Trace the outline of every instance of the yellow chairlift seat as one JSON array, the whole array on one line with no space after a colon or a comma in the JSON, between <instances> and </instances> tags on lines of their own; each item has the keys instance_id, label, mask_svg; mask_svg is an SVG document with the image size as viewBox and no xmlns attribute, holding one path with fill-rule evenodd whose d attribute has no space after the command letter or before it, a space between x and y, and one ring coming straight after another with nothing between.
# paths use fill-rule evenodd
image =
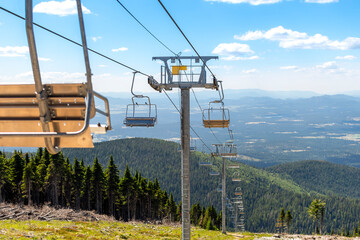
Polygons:
<instances>
[{"instance_id":1,"label":"yellow chairlift seat","mask_svg":"<svg viewBox=\"0 0 360 240\"><path fill-rule=\"evenodd\" d=\"M43 131L40 120L40 114L37 99L35 95L35 86L32 84L22 84L18 85L0 85L0 132L5 133L42 133ZM86 101L86 85L81 83L74 84L48 84L44 85L48 95L47 100L50 116L49 127L51 132L62 133L77 132L83 129L85 123ZM91 128L87 127L81 134L68 136L51 137L54 143L61 148L93 147L91 132ZM35 136L0 136L0 146L7 147L46 147L43 135ZM90 114L90 118L95 116L96 109L94 104L91 104Z\"/></svg>"},{"instance_id":2,"label":"yellow chairlift seat","mask_svg":"<svg viewBox=\"0 0 360 240\"><path fill-rule=\"evenodd\" d=\"M203 124L205 128L228 128L230 123L230 116L229 109L225 108L224 107L223 98L224 100L224 95L221 81L217 81L220 83L220 87L221 91L219 91L220 96L220 100L217 100L209 102L209 104L208 109L204 109L202 113L203 119Z\"/></svg>"},{"instance_id":3,"label":"yellow chairlift seat","mask_svg":"<svg viewBox=\"0 0 360 240\"><path fill-rule=\"evenodd\" d=\"M228 128L230 123L230 121L229 110L224 108L211 108L207 109L204 109L203 112L203 124L205 128Z\"/></svg>"}]
</instances>

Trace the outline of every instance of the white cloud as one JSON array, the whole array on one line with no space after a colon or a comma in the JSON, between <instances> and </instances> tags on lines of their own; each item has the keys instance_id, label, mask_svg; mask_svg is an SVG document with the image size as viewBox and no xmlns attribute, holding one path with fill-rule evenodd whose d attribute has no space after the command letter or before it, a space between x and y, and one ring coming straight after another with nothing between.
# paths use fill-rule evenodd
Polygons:
<instances>
[{"instance_id":1,"label":"white cloud","mask_svg":"<svg viewBox=\"0 0 360 240\"><path fill-rule=\"evenodd\" d=\"M338 67L335 61L329 61L331 62L326 62L320 65L317 65L316 68L319 69L337 69Z\"/></svg>"},{"instance_id":2,"label":"white cloud","mask_svg":"<svg viewBox=\"0 0 360 240\"><path fill-rule=\"evenodd\" d=\"M246 74L249 74L257 72L257 70L255 69L251 69L247 70L243 70L242 72Z\"/></svg>"},{"instance_id":3,"label":"white cloud","mask_svg":"<svg viewBox=\"0 0 360 240\"><path fill-rule=\"evenodd\" d=\"M24 57L29 51L29 50L27 46L8 46L4 47L0 47L0 56L5 57Z\"/></svg>"},{"instance_id":4,"label":"white cloud","mask_svg":"<svg viewBox=\"0 0 360 240\"><path fill-rule=\"evenodd\" d=\"M52 60L49 58L39 57L39 61L47 62Z\"/></svg>"},{"instance_id":5,"label":"white cloud","mask_svg":"<svg viewBox=\"0 0 360 240\"><path fill-rule=\"evenodd\" d=\"M212 52L213 54L217 54L221 56L223 60L229 60L227 61L238 60L252 60L260 58L257 56L246 56L255 52L251 50L249 45L245 44L235 43L220 43Z\"/></svg>"},{"instance_id":6,"label":"white cloud","mask_svg":"<svg viewBox=\"0 0 360 240\"><path fill-rule=\"evenodd\" d=\"M120 47L122 48L112 49L112 52L119 52L126 51L129 49L125 47Z\"/></svg>"},{"instance_id":7,"label":"white cloud","mask_svg":"<svg viewBox=\"0 0 360 240\"><path fill-rule=\"evenodd\" d=\"M230 61L248 60L254 60L259 59L259 56L257 56L243 57L231 55L230 56L222 57L221 60Z\"/></svg>"},{"instance_id":8,"label":"white cloud","mask_svg":"<svg viewBox=\"0 0 360 240\"><path fill-rule=\"evenodd\" d=\"M101 39L103 38L100 36L97 37L91 37L91 39L95 42L96 42Z\"/></svg>"},{"instance_id":9,"label":"white cloud","mask_svg":"<svg viewBox=\"0 0 360 240\"><path fill-rule=\"evenodd\" d=\"M98 67L104 68L108 66L105 65L98 65Z\"/></svg>"},{"instance_id":10,"label":"white cloud","mask_svg":"<svg viewBox=\"0 0 360 240\"><path fill-rule=\"evenodd\" d=\"M352 60L356 59L356 57L351 55L348 55L344 56L338 56L334 59L343 60Z\"/></svg>"},{"instance_id":11,"label":"white cloud","mask_svg":"<svg viewBox=\"0 0 360 240\"><path fill-rule=\"evenodd\" d=\"M294 70L298 69L298 67L293 65L291 66L283 66L279 68L282 70Z\"/></svg>"},{"instance_id":12,"label":"white cloud","mask_svg":"<svg viewBox=\"0 0 360 240\"><path fill-rule=\"evenodd\" d=\"M334 3L339 1L337 0L305 0L305 2L310 3L318 3L322 4L327 3Z\"/></svg>"},{"instance_id":13,"label":"white cloud","mask_svg":"<svg viewBox=\"0 0 360 240\"><path fill-rule=\"evenodd\" d=\"M240 36L235 34L234 39L245 41L264 39L272 41L278 41L280 47L285 48L311 49L320 49L341 50L360 49L360 38L350 37L347 38L342 41L335 40L331 40L326 36L320 34L316 34L312 36L310 36L306 33L290 30L292 29L286 29L282 26L278 26L267 31L250 31L245 34Z\"/></svg>"},{"instance_id":14,"label":"white cloud","mask_svg":"<svg viewBox=\"0 0 360 240\"><path fill-rule=\"evenodd\" d=\"M65 0L60 2L56 1L54 1L42 2L34 6L34 12L39 13L43 13L51 15L65 16L77 14L77 10L76 1L74 0ZM89 14L92 12L84 6L82 4L82 9L84 14Z\"/></svg>"},{"instance_id":15,"label":"white cloud","mask_svg":"<svg viewBox=\"0 0 360 240\"><path fill-rule=\"evenodd\" d=\"M181 52L184 53L188 53L192 51L189 49L185 49Z\"/></svg>"},{"instance_id":16,"label":"white cloud","mask_svg":"<svg viewBox=\"0 0 360 240\"><path fill-rule=\"evenodd\" d=\"M225 3L236 4L247 3L253 5L271 4L282 2L282 0L206 0L204 1L211 2L221 2Z\"/></svg>"}]
</instances>

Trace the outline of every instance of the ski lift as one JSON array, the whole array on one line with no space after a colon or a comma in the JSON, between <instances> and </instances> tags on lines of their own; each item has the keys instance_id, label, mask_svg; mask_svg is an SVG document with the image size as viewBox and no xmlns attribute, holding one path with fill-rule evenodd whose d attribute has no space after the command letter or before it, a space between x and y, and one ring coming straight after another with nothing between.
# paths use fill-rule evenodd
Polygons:
<instances>
[{"instance_id":1,"label":"ski lift","mask_svg":"<svg viewBox=\"0 0 360 240\"><path fill-rule=\"evenodd\" d=\"M220 100L217 100L209 102L209 106L208 109L204 109L203 112L203 124L205 128L227 128L229 127L230 119L229 109L225 108L224 107L223 98L224 100L224 95L222 85L222 81L217 81L220 83L221 91L219 91L220 96ZM220 106L215 106L218 105Z\"/></svg>"},{"instance_id":2,"label":"ski lift","mask_svg":"<svg viewBox=\"0 0 360 240\"><path fill-rule=\"evenodd\" d=\"M226 142L222 144L213 144L214 148L215 146L215 150L212 154L213 156L228 157L232 158L237 156L237 145L233 143Z\"/></svg>"},{"instance_id":3,"label":"ski lift","mask_svg":"<svg viewBox=\"0 0 360 240\"><path fill-rule=\"evenodd\" d=\"M233 175L232 180L234 182L240 182L241 181L240 174L239 172L235 172Z\"/></svg>"},{"instance_id":4,"label":"ski lift","mask_svg":"<svg viewBox=\"0 0 360 240\"><path fill-rule=\"evenodd\" d=\"M240 167L240 166L235 164L231 164L227 166L229 169L239 169Z\"/></svg>"},{"instance_id":5,"label":"ski lift","mask_svg":"<svg viewBox=\"0 0 360 240\"><path fill-rule=\"evenodd\" d=\"M129 127L154 127L157 121L157 108L155 104L151 104L150 98L147 96L134 94L133 89L135 78L135 77L138 72L133 72L133 76L131 90L132 96L133 94L132 100L132 104L128 104L127 106L126 113L126 117L124 121L124 124ZM141 99L145 99L145 103L138 103L137 101Z\"/></svg>"},{"instance_id":6,"label":"ski lift","mask_svg":"<svg viewBox=\"0 0 360 240\"><path fill-rule=\"evenodd\" d=\"M90 66L84 24L80 0L76 0L79 19L81 36L86 69L86 83L54 84L43 84L41 78L41 74L35 42L35 38L33 28L33 5L31 0L25 0L26 16L26 30L34 80L34 84L24 84L0 85L0 146L7 147L46 147L51 154L57 154L63 148L86 148L93 147L93 143L91 133L105 132L111 129L109 104L108 99L93 91ZM90 119L94 117L97 112L107 117L107 125L98 124L91 126ZM105 102L105 111L100 110L95 108L94 99L94 95Z\"/></svg>"},{"instance_id":7,"label":"ski lift","mask_svg":"<svg viewBox=\"0 0 360 240\"><path fill-rule=\"evenodd\" d=\"M220 174L221 173L214 171L209 172L209 175L212 176L219 176Z\"/></svg>"},{"instance_id":8,"label":"ski lift","mask_svg":"<svg viewBox=\"0 0 360 240\"><path fill-rule=\"evenodd\" d=\"M211 155L210 157L210 161L201 161L199 162L199 166L212 166L214 161L214 157Z\"/></svg>"},{"instance_id":9,"label":"ski lift","mask_svg":"<svg viewBox=\"0 0 360 240\"><path fill-rule=\"evenodd\" d=\"M199 162L199 166L212 166L212 162Z\"/></svg>"},{"instance_id":10,"label":"ski lift","mask_svg":"<svg viewBox=\"0 0 360 240\"><path fill-rule=\"evenodd\" d=\"M242 195L241 187L237 187L235 190L235 195L240 196Z\"/></svg>"}]
</instances>

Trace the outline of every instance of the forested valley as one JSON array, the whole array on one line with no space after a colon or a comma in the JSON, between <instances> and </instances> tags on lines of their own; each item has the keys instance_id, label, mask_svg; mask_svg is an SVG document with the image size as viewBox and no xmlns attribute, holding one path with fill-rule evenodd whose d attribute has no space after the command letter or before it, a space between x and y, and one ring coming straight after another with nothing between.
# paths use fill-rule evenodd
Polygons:
<instances>
[{"instance_id":1,"label":"forested valley","mask_svg":"<svg viewBox=\"0 0 360 240\"><path fill-rule=\"evenodd\" d=\"M61 154L51 155L45 150L40 149L35 153L23 153L16 151L10 154L0 154L0 186L2 201L24 204L40 204L49 203L55 206L97 211L95 212L111 215L120 220L158 220L179 221L181 209L180 196L180 156L177 143L160 140L159 139L125 139L96 143L94 149L65 149ZM325 162L304 161L293 165L278 166L267 169L260 169L239 163L240 169L227 169L227 195L230 200L233 196L236 188L240 186L242 190L245 213L245 230L257 232L275 232L281 208L291 212L293 218L288 230L292 233L314 233L314 220L309 217L308 209L314 198L320 199L326 203L322 232L331 233L351 232L359 227L360 209L360 200L356 194L359 184L357 180L351 181L347 179L360 174L358 169ZM209 171L218 171L222 168L220 159L216 159L211 167L198 166L200 161L206 161L210 158L207 153L195 152L191 154L191 180L192 222L208 229L219 228L221 217L221 194L216 191L220 182L220 176L210 176ZM230 230L234 228L227 210L227 223ZM241 182L234 182L230 179L235 175L240 176ZM333 174L337 169L341 169L342 175Z\"/></svg>"}]
</instances>

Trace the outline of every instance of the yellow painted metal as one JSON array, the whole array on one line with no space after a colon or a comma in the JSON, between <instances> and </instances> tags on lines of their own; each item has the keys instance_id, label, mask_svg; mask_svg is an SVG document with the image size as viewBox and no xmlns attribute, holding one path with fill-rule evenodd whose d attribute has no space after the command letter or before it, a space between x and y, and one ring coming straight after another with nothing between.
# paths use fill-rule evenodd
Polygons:
<instances>
[{"instance_id":1,"label":"yellow painted metal","mask_svg":"<svg viewBox=\"0 0 360 240\"><path fill-rule=\"evenodd\" d=\"M179 75L180 71L181 70L185 70L183 71L187 70L187 66L172 66L172 74L175 75Z\"/></svg>"},{"instance_id":2,"label":"yellow painted metal","mask_svg":"<svg viewBox=\"0 0 360 240\"><path fill-rule=\"evenodd\" d=\"M203 124L205 128L228 128L229 126L230 120L203 120Z\"/></svg>"}]
</instances>

